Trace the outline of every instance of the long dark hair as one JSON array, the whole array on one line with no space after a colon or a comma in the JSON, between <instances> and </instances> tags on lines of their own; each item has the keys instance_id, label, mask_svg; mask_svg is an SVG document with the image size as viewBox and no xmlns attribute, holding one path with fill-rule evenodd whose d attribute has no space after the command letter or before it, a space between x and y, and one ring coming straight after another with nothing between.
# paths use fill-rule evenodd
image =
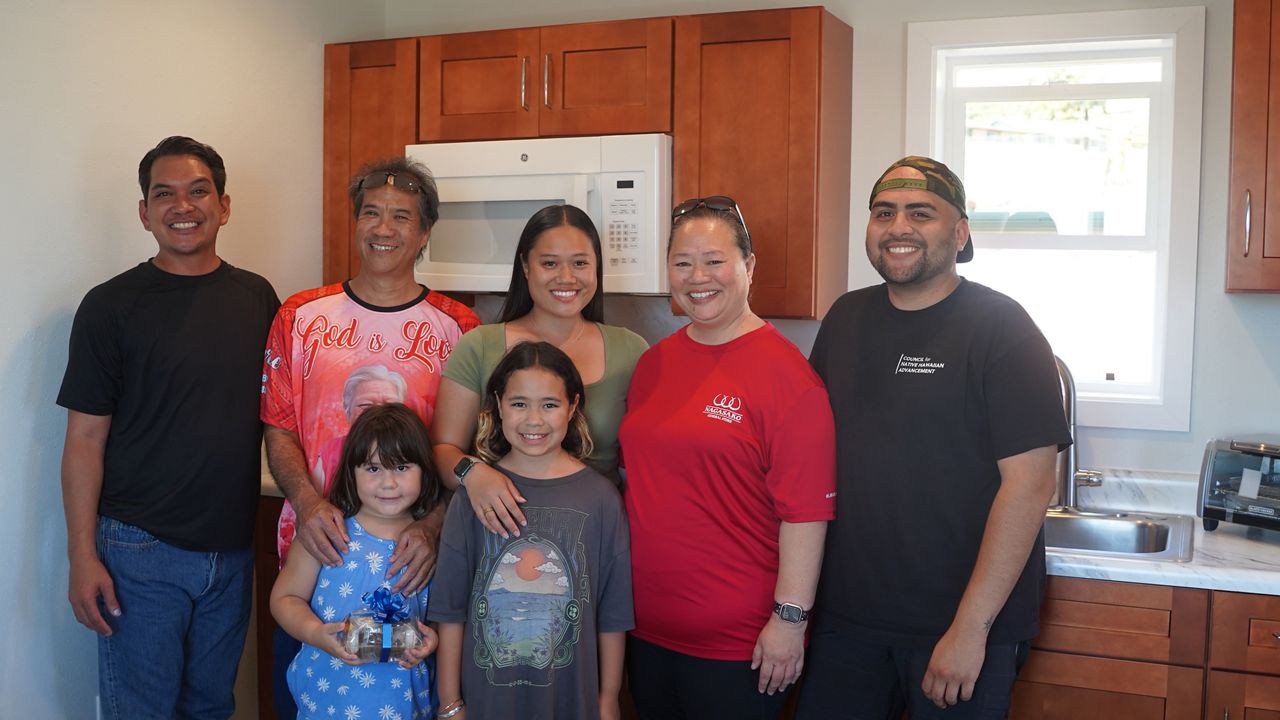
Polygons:
<instances>
[{"instance_id":1,"label":"long dark hair","mask_svg":"<svg viewBox=\"0 0 1280 720\"><path fill-rule=\"evenodd\" d=\"M499 321L505 323L524 316L532 310L533 304L523 266L538 238L546 231L566 225L581 230L590 240L596 258L596 289L593 296L580 313L588 321L603 323L604 318L603 299L603 265L601 244L598 232L590 217L581 209L572 205L552 205L542 208L530 217L520 236L513 261L513 268L509 288L499 315Z\"/></svg>"},{"instance_id":2,"label":"long dark hair","mask_svg":"<svg viewBox=\"0 0 1280 720\"><path fill-rule=\"evenodd\" d=\"M502 431L499 408L500 400L505 393L509 379L517 371L530 368L542 368L563 380L566 398L576 405L560 447L578 459L582 459L590 455L594 448L585 417L585 391L581 377L571 359L551 343L523 341L515 345L499 362L490 375L480 409L475 443L477 452L484 461L493 464L512 451L512 446Z\"/></svg>"},{"instance_id":3,"label":"long dark hair","mask_svg":"<svg viewBox=\"0 0 1280 720\"><path fill-rule=\"evenodd\" d=\"M377 459L381 465L417 464L422 470L421 492L409 510L415 520L424 517L442 500L443 486L432 457L431 444L427 430L421 419L408 407L400 403L387 403L368 408L354 421L344 442L337 475L330 492L330 500L347 518L355 515L361 508L355 476L356 468L374 459L372 453L376 445Z\"/></svg>"}]
</instances>

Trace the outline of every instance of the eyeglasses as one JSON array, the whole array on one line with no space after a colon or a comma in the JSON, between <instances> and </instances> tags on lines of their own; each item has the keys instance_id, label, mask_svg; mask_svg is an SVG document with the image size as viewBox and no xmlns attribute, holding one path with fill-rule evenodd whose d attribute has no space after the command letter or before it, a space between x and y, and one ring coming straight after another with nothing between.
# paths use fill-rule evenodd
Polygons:
<instances>
[{"instance_id":1,"label":"eyeglasses","mask_svg":"<svg viewBox=\"0 0 1280 720\"><path fill-rule=\"evenodd\" d=\"M716 211L732 211L736 214L739 221L747 235L748 242L750 238L750 233L746 225L745 220L737 203L733 198L721 195L716 195L703 198L693 198L682 202L673 208L672 217L673 223L681 217L699 208L704 207Z\"/></svg>"},{"instance_id":2,"label":"eyeglasses","mask_svg":"<svg viewBox=\"0 0 1280 720\"><path fill-rule=\"evenodd\" d=\"M411 192L417 193L422 192L421 184L411 176L385 171L372 173L361 178L357 186L359 190L366 190L388 185Z\"/></svg>"}]
</instances>

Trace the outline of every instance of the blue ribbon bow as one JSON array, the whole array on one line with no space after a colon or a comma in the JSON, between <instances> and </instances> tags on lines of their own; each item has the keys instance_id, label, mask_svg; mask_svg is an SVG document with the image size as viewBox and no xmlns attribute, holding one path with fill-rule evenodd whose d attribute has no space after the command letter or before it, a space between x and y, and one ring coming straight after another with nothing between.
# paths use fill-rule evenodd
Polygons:
<instances>
[{"instance_id":1,"label":"blue ribbon bow","mask_svg":"<svg viewBox=\"0 0 1280 720\"><path fill-rule=\"evenodd\" d=\"M383 624L401 622L409 618L410 613L405 596L400 593L392 593L387 587L379 587L375 591L367 592L362 596L362 600L368 609L374 613L376 621Z\"/></svg>"}]
</instances>

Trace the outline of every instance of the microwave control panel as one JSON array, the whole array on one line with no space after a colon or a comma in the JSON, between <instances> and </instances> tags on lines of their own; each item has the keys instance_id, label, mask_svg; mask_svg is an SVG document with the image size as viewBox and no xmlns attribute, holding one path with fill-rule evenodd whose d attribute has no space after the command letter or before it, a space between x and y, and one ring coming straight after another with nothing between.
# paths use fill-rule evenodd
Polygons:
<instances>
[{"instance_id":1,"label":"microwave control panel","mask_svg":"<svg viewBox=\"0 0 1280 720\"><path fill-rule=\"evenodd\" d=\"M601 234L606 292L641 292L653 290L633 286L647 278L661 277L665 282L665 268L659 266L658 245L665 246L665 234L661 238L661 243L645 242L644 238L654 238L663 230L645 227L645 213L646 199L645 174L641 172L612 172L602 174L599 185L601 194Z\"/></svg>"}]
</instances>

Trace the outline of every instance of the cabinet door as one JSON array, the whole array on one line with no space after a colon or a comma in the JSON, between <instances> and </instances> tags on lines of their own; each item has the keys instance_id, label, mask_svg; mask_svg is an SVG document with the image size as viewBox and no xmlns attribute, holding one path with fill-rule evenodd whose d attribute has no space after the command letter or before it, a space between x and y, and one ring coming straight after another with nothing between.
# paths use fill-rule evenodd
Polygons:
<instances>
[{"instance_id":1,"label":"cabinet door","mask_svg":"<svg viewBox=\"0 0 1280 720\"><path fill-rule=\"evenodd\" d=\"M1123 718L1127 720L1193 720L1200 717L1203 686L1202 670L1157 664L1098 658L1033 650L1015 685L1009 719L1014 720L1079 720L1083 718Z\"/></svg>"},{"instance_id":2,"label":"cabinet door","mask_svg":"<svg viewBox=\"0 0 1280 720\"><path fill-rule=\"evenodd\" d=\"M719 194L733 196L740 205L752 237L757 260L752 285L751 307L763 316L817 319L847 287L849 236L848 220L852 51L852 30L819 7L682 17L676 19L676 43L673 201Z\"/></svg>"},{"instance_id":3,"label":"cabinet door","mask_svg":"<svg viewBox=\"0 0 1280 720\"><path fill-rule=\"evenodd\" d=\"M1280 597L1216 591L1213 596L1210 667L1219 669L1280 674Z\"/></svg>"},{"instance_id":4,"label":"cabinet door","mask_svg":"<svg viewBox=\"0 0 1280 720\"><path fill-rule=\"evenodd\" d=\"M404 146L415 142L417 104L416 99L417 41L410 39L327 45L325 51L323 214L324 255L323 276L325 283L337 282L353 276L359 271L359 259L353 244L354 217L347 191L350 181L361 165L375 159L404 155Z\"/></svg>"},{"instance_id":5,"label":"cabinet door","mask_svg":"<svg viewBox=\"0 0 1280 720\"><path fill-rule=\"evenodd\" d=\"M277 716L272 696L273 638L277 626L269 608L270 593L278 574L279 558L276 545L277 523L284 501L281 497L261 496L258 506L255 539L255 589L256 615L255 632L257 645L258 716L260 720L276 720Z\"/></svg>"},{"instance_id":6,"label":"cabinet door","mask_svg":"<svg viewBox=\"0 0 1280 720\"><path fill-rule=\"evenodd\" d=\"M1041 615L1041 632L1033 644L1039 649L1203 667L1205 661L1209 595L1207 590L1050 576Z\"/></svg>"},{"instance_id":7,"label":"cabinet door","mask_svg":"<svg viewBox=\"0 0 1280 720\"><path fill-rule=\"evenodd\" d=\"M541 101L537 28L421 37L419 140L423 142L473 140L533 137L538 134L538 105Z\"/></svg>"},{"instance_id":8,"label":"cabinet door","mask_svg":"<svg viewBox=\"0 0 1280 720\"><path fill-rule=\"evenodd\" d=\"M1206 720L1280 720L1280 678L1265 676L1212 671L1209 675L1205 714Z\"/></svg>"},{"instance_id":9,"label":"cabinet door","mask_svg":"<svg viewBox=\"0 0 1280 720\"><path fill-rule=\"evenodd\" d=\"M539 134L543 136L623 134L649 132L669 132L671 128L672 21L668 18L542 27L536 102L540 105Z\"/></svg>"},{"instance_id":10,"label":"cabinet door","mask_svg":"<svg viewBox=\"0 0 1280 720\"><path fill-rule=\"evenodd\" d=\"M1280 291L1280 228L1267 219L1280 217L1280 12L1276 12L1272 0L1236 0L1234 26L1230 193L1227 244L1227 291Z\"/></svg>"}]
</instances>

